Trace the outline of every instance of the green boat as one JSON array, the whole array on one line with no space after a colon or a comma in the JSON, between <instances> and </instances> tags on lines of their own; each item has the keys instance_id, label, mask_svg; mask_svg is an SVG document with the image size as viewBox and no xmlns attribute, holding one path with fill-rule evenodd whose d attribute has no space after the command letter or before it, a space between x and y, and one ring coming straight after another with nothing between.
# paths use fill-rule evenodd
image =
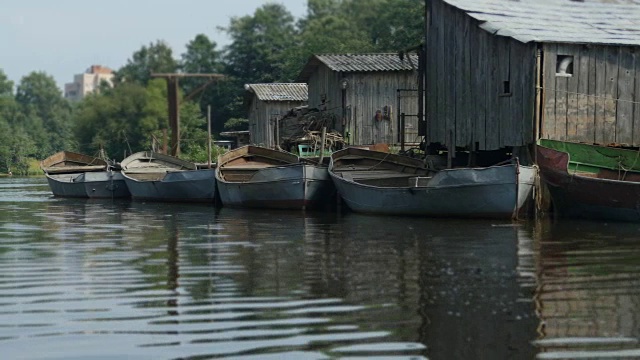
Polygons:
<instances>
[{"instance_id":1,"label":"green boat","mask_svg":"<svg viewBox=\"0 0 640 360\"><path fill-rule=\"evenodd\" d=\"M537 147L537 163L540 169L541 176L550 191L554 210L559 216L568 217L623 221L640 221L640 150L635 150L578 143L541 139Z\"/></svg>"}]
</instances>

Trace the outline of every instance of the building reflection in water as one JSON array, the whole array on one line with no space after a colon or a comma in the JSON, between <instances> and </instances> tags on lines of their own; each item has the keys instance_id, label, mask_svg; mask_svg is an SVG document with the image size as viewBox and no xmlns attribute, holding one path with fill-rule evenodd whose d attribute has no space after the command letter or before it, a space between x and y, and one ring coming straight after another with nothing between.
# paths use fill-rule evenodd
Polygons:
<instances>
[{"instance_id":1,"label":"building reflection in water","mask_svg":"<svg viewBox=\"0 0 640 360\"><path fill-rule=\"evenodd\" d=\"M640 306L640 248L638 244L639 225L635 224L568 221L545 221L537 224L536 231L537 246L531 251L537 276L537 286L535 294L536 312L540 319L535 345L539 348L541 358L602 357L640 358L638 341Z\"/></svg>"}]
</instances>

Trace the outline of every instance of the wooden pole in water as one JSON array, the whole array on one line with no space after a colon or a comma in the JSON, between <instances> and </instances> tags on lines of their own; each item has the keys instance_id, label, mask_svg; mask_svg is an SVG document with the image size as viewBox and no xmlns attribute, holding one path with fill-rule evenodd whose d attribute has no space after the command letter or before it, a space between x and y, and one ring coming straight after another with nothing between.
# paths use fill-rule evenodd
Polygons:
<instances>
[{"instance_id":1,"label":"wooden pole in water","mask_svg":"<svg viewBox=\"0 0 640 360\"><path fill-rule=\"evenodd\" d=\"M323 127L322 130L321 139L320 156L319 163L322 164L323 162L325 146L326 136L326 127Z\"/></svg>"},{"instance_id":2,"label":"wooden pole in water","mask_svg":"<svg viewBox=\"0 0 640 360\"><path fill-rule=\"evenodd\" d=\"M450 169L453 167L453 159L455 156L455 146L453 143L453 131L449 129L448 136L448 140L447 149L448 147L447 156L447 168Z\"/></svg>"},{"instance_id":3,"label":"wooden pole in water","mask_svg":"<svg viewBox=\"0 0 640 360\"><path fill-rule=\"evenodd\" d=\"M280 149L280 129L279 124L280 116L277 116L275 120L275 134L276 138L275 141L276 149Z\"/></svg>"},{"instance_id":4,"label":"wooden pole in water","mask_svg":"<svg viewBox=\"0 0 640 360\"><path fill-rule=\"evenodd\" d=\"M402 112L400 118L400 132L399 130L400 136L400 141L401 151L404 152L405 148L405 136L406 116L404 112Z\"/></svg>"},{"instance_id":5,"label":"wooden pole in water","mask_svg":"<svg viewBox=\"0 0 640 360\"><path fill-rule=\"evenodd\" d=\"M211 169L211 165L212 161L211 157L212 155L212 147L211 140L212 142L211 125L211 107L209 104L207 107L207 118L208 140L207 144L208 156L208 168Z\"/></svg>"}]
</instances>

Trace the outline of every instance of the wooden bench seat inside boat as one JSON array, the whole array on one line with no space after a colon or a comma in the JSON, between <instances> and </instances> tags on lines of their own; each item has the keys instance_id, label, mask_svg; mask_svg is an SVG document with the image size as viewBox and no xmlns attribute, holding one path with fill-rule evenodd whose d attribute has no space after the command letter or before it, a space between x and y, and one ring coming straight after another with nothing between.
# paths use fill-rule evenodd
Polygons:
<instances>
[{"instance_id":1,"label":"wooden bench seat inside boat","mask_svg":"<svg viewBox=\"0 0 640 360\"><path fill-rule=\"evenodd\" d=\"M127 176L128 176L133 179L140 181L159 181L163 180L167 173L166 171L160 172L155 171L157 172L138 172L130 173L132 172L127 172Z\"/></svg>"},{"instance_id":2,"label":"wooden bench seat inside boat","mask_svg":"<svg viewBox=\"0 0 640 360\"><path fill-rule=\"evenodd\" d=\"M106 170L106 165L78 165L76 166L54 166L46 168L43 168L43 171L49 174L57 174L74 173L85 172L102 171Z\"/></svg>"},{"instance_id":3,"label":"wooden bench seat inside boat","mask_svg":"<svg viewBox=\"0 0 640 360\"><path fill-rule=\"evenodd\" d=\"M343 178L350 179L354 181L371 179L394 178L403 178L415 177L415 174L407 173L403 173L391 170L370 170L368 171L354 171L342 172L341 174Z\"/></svg>"},{"instance_id":4,"label":"wooden bench seat inside boat","mask_svg":"<svg viewBox=\"0 0 640 360\"><path fill-rule=\"evenodd\" d=\"M223 177L226 181L231 182L246 182L250 180L255 173L262 169L273 166L268 164L260 163L246 163L241 165L223 166L220 170Z\"/></svg>"},{"instance_id":5,"label":"wooden bench seat inside boat","mask_svg":"<svg viewBox=\"0 0 640 360\"><path fill-rule=\"evenodd\" d=\"M131 178L140 181L159 181L163 180L167 173L177 170L169 168L156 166L150 166L148 167L134 168L126 171L126 175Z\"/></svg>"},{"instance_id":6,"label":"wooden bench seat inside boat","mask_svg":"<svg viewBox=\"0 0 640 360\"><path fill-rule=\"evenodd\" d=\"M386 170L370 170L366 171L364 170L358 171L350 170L352 171L338 172L342 177L347 180L373 186L386 187L405 187L410 186L411 179L415 179L416 174L399 172L391 170ZM414 184L415 180L413 180Z\"/></svg>"}]
</instances>

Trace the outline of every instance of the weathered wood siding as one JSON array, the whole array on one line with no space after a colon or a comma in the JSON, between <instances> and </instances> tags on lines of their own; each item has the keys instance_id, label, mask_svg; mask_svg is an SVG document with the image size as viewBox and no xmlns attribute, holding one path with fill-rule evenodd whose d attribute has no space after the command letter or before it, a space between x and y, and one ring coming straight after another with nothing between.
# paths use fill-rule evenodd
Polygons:
<instances>
[{"instance_id":1,"label":"weathered wood siding","mask_svg":"<svg viewBox=\"0 0 640 360\"><path fill-rule=\"evenodd\" d=\"M605 145L614 143L635 146L640 146L640 71L640 55L638 47L603 45L556 44L548 43L543 45L543 114L541 137L555 140L594 143ZM573 56L573 70L571 75L556 75L559 55Z\"/></svg>"},{"instance_id":2,"label":"weathered wood siding","mask_svg":"<svg viewBox=\"0 0 640 360\"><path fill-rule=\"evenodd\" d=\"M417 85L417 72L408 71L382 72L343 73L333 71L324 65L320 65L316 71L311 75L308 81L309 107L321 108L335 115L335 120L334 128L348 136L348 143L354 145L365 145L381 143L398 144L398 118L398 89L415 89ZM409 130L405 136L405 142L414 142L417 136L417 117L407 117L405 126ZM417 96L412 97L404 96L401 101L402 110L407 114L417 114ZM376 111L383 112L386 105L391 109L391 114L388 120L376 120ZM344 108L342 84L344 80L348 84L344 92Z\"/></svg>"},{"instance_id":3,"label":"weathered wood siding","mask_svg":"<svg viewBox=\"0 0 640 360\"><path fill-rule=\"evenodd\" d=\"M248 114L250 137L250 143L268 147L273 147L276 145L275 140L275 127L276 119L280 118L290 110L296 107L306 105L306 102L296 101L261 101L255 95L251 101Z\"/></svg>"},{"instance_id":4,"label":"weathered wood siding","mask_svg":"<svg viewBox=\"0 0 640 360\"><path fill-rule=\"evenodd\" d=\"M429 12L426 54L426 100L427 142L444 144L483 150L493 150L509 146L521 146L535 142L534 128L536 44L523 44L511 38L493 35L479 28L479 22L468 16L463 12L440 1L436 0L429 3Z\"/></svg>"}]
</instances>

